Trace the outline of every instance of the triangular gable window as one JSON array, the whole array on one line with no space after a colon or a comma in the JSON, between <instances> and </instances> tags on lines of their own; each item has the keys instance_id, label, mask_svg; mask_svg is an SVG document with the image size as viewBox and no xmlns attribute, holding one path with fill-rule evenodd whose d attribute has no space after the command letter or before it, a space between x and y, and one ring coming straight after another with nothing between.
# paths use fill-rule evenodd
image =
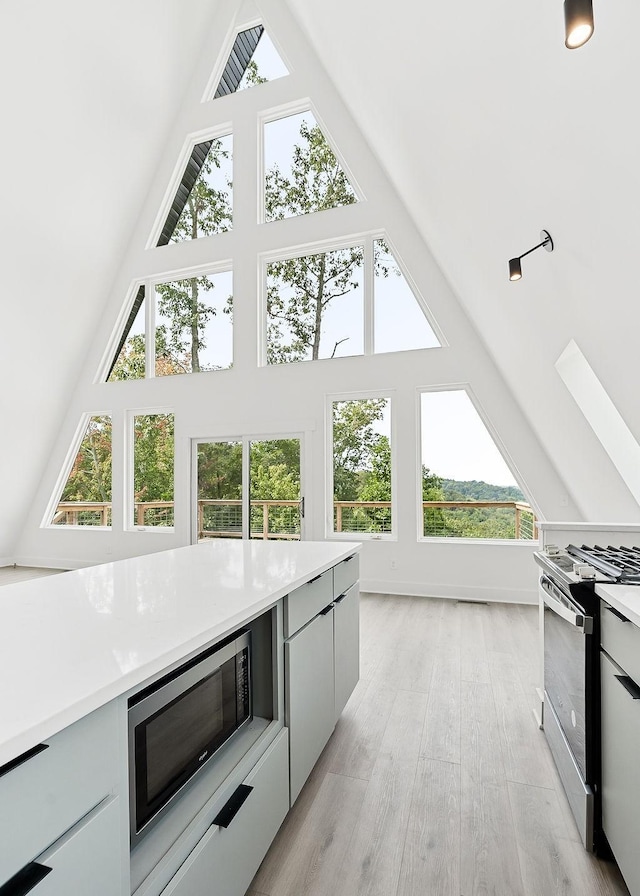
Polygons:
<instances>
[{"instance_id":1,"label":"triangular gable window","mask_svg":"<svg viewBox=\"0 0 640 896\"><path fill-rule=\"evenodd\" d=\"M110 382L122 380L139 379L145 377L145 309L144 303L145 295L145 285L140 285L114 355L106 380Z\"/></svg>"},{"instance_id":2,"label":"triangular gable window","mask_svg":"<svg viewBox=\"0 0 640 896\"><path fill-rule=\"evenodd\" d=\"M288 75L289 73L263 26L258 25L240 32L236 37L230 54L215 92L214 99Z\"/></svg>"},{"instance_id":3,"label":"triangular gable window","mask_svg":"<svg viewBox=\"0 0 640 896\"><path fill-rule=\"evenodd\" d=\"M81 440L64 488L50 520L50 525L96 526L111 527L112 474L112 425L110 416L93 416L89 420Z\"/></svg>"},{"instance_id":4,"label":"triangular gable window","mask_svg":"<svg viewBox=\"0 0 640 896\"><path fill-rule=\"evenodd\" d=\"M306 111L266 122L264 128L264 219L268 222L348 205L357 201L357 196L346 174L312 113Z\"/></svg>"},{"instance_id":5,"label":"triangular gable window","mask_svg":"<svg viewBox=\"0 0 640 896\"><path fill-rule=\"evenodd\" d=\"M232 176L233 156L231 135L225 135L194 146L158 240L158 246L199 238L230 230L232 225Z\"/></svg>"},{"instance_id":6,"label":"triangular gable window","mask_svg":"<svg viewBox=\"0 0 640 896\"><path fill-rule=\"evenodd\" d=\"M374 353L382 353L414 349L440 347L441 344L429 323L424 311L386 242L382 239L374 240Z\"/></svg>"}]
</instances>

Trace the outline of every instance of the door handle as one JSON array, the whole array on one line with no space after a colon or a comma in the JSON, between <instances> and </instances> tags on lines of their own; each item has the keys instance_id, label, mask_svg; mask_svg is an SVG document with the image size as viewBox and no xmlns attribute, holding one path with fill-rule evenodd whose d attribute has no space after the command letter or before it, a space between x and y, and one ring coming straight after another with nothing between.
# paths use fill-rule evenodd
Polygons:
<instances>
[{"instance_id":1,"label":"door handle","mask_svg":"<svg viewBox=\"0 0 640 896\"><path fill-rule=\"evenodd\" d=\"M51 867L34 862L32 862L27 865L0 887L0 896L25 896L35 887L53 870Z\"/></svg>"},{"instance_id":2,"label":"door handle","mask_svg":"<svg viewBox=\"0 0 640 896\"><path fill-rule=\"evenodd\" d=\"M254 788L245 784L241 784L236 790L214 819L211 825L216 825L223 828L228 828L238 812ZM0 896L4 895L0 891Z\"/></svg>"},{"instance_id":3,"label":"door handle","mask_svg":"<svg viewBox=\"0 0 640 896\"><path fill-rule=\"evenodd\" d=\"M623 675L616 675L615 677L626 690L634 700L640 699L640 687L629 676Z\"/></svg>"},{"instance_id":4,"label":"door handle","mask_svg":"<svg viewBox=\"0 0 640 896\"><path fill-rule=\"evenodd\" d=\"M0 777L8 773L37 755L47 749L49 745L44 743L40 743L0 767ZM0 891L0 896L3 896L1 889Z\"/></svg>"},{"instance_id":5,"label":"door handle","mask_svg":"<svg viewBox=\"0 0 640 896\"><path fill-rule=\"evenodd\" d=\"M621 612L609 605L606 605L605 608L607 610L623 622L627 623L631 621L621 613Z\"/></svg>"}]
</instances>

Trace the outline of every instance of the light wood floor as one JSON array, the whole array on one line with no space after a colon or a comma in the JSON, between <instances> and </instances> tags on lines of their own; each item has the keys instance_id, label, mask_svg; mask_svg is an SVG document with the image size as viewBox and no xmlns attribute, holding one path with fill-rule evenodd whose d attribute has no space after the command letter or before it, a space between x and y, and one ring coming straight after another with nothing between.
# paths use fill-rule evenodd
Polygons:
<instances>
[{"instance_id":1,"label":"light wood floor","mask_svg":"<svg viewBox=\"0 0 640 896\"><path fill-rule=\"evenodd\" d=\"M32 567L7 566L5 567L0 567L0 586L56 574L65 570L59 569Z\"/></svg>"},{"instance_id":2,"label":"light wood floor","mask_svg":"<svg viewBox=\"0 0 640 896\"><path fill-rule=\"evenodd\" d=\"M556 896L628 896L615 864L594 858L582 848L542 732L537 727L533 713L537 675L537 607L473 604L424 598L362 595L361 680L321 758L282 827L248 892L253 896Z\"/></svg>"}]
</instances>

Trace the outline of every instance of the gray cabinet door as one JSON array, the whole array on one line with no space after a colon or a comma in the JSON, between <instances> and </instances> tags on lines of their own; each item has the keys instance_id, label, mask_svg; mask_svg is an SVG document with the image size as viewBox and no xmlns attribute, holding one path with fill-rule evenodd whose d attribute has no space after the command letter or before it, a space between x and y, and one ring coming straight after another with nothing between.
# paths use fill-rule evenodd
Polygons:
<instances>
[{"instance_id":1,"label":"gray cabinet door","mask_svg":"<svg viewBox=\"0 0 640 896\"><path fill-rule=\"evenodd\" d=\"M344 594L336 598L334 609L335 690L335 721L340 716L359 679L359 587L357 583L349 588Z\"/></svg>"},{"instance_id":2,"label":"gray cabinet door","mask_svg":"<svg viewBox=\"0 0 640 896\"><path fill-rule=\"evenodd\" d=\"M295 800L330 736L335 724L333 608L316 617L285 644L285 687L286 721L290 734L290 774L291 804Z\"/></svg>"},{"instance_id":3,"label":"gray cabinet door","mask_svg":"<svg viewBox=\"0 0 640 896\"><path fill-rule=\"evenodd\" d=\"M640 896L640 853L638 849L638 808L640 804L640 764L637 759L640 745L640 700L634 698L624 685L633 686L623 670L617 667L603 652L601 658L602 682L602 804L603 828L627 885L632 896Z\"/></svg>"}]
</instances>

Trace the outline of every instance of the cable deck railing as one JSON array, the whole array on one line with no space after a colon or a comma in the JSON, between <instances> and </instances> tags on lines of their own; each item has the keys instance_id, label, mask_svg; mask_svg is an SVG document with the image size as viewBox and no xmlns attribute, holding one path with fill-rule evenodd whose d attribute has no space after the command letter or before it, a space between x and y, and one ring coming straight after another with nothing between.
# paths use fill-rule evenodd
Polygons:
<instances>
[{"instance_id":1,"label":"cable deck railing","mask_svg":"<svg viewBox=\"0 0 640 896\"><path fill-rule=\"evenodd\" d=\"M527 502L451 501L423 501L423 537L508 539L519 540L538 540L538 529L534 512ZM295 500L255 500L251 502L250 538L296 540L300 538L300 502ZM378 501L334 501L334 533L389 534L392 530L392 502ZM243 508L241 499L200 499L197 508L197 523L198 539L227 537L241 538L243 533L242 518ZM86 526L112 526L111 502L59 502L52 521L53 525ZM170 501L135 502L133 516L133 525L141 527L174 526L174 503Z\"/></svg>"}]
</instances>

